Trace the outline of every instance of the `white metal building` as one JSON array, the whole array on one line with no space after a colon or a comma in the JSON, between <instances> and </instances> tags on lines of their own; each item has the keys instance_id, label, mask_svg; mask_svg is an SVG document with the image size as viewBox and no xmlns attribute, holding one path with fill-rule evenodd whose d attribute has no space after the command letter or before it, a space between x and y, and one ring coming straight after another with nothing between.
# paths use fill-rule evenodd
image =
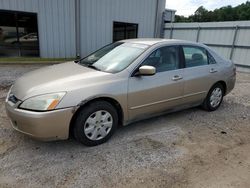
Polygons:
<instances>
[{"instance_id":1,"label":"white metal building","mask_svg":"<svg viewBox=\"0 0 250 188\"><path fill-rule=\"evenodd\" d=\"M142 37L159 37L162 23L162 17L165 7L165 0L0 0L0 56L36 56L52 58L65 58L74 57L78 55L84 56L100 47L120 39Z\"/></svg>"},{"instance_id":2,"label":"white metal building","mask_svg":"<svg viewBox=\"0 0 250 188\"><path fill-rule=\"evenodd\" d=\"M172 9L165 9L163 16L164 14L164 18L163 18L165 23L171 23L175 21L175 16L176 10Z\"/></svg>"}]
</instances>

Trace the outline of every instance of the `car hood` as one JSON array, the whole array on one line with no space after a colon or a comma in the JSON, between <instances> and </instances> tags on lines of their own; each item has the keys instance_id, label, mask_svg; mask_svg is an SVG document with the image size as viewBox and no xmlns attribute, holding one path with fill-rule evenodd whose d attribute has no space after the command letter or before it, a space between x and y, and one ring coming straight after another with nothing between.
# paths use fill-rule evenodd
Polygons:
<instances>
[{"instance_id":1,"label":"car hood","mask_svg":"<svg viewBox=\"0 0 250 188\"><path fill-rule=\"evenodd\" d=\"M103 81L105 76L110 76L112 74L91 69L75 63L73 62L61 63L63 64L54 65L39 69L28 73L17 79L12 88L11 93L15 95L18 99L23 100L33 96L49 93L66 91L67 92L79 88L83 87L90 84L95 84L99 81Z\"/></svg>"}]
</instances>

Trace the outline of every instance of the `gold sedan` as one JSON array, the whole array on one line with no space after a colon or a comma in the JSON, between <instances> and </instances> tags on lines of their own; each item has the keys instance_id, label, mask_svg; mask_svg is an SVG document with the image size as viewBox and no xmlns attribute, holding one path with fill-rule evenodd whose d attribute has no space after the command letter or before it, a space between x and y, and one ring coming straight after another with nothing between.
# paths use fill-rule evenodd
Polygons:
<instances>
[{"instance_id":1,"label":"gold sedan","mask_svg":"<svg viewBox=\"0 0 250 188\"><path fill-rule=\"evenodd\" d=\"M11 88L6 99L6 107L7 113L11 120L14 129L35 138L42 140L48 140L67 139L71 134L79 141L88 146L98 145L108 140L116 130L118 124L126 125L131 122L161 114L195 106L200 106L209 111L215 111L220 105L224 96L234 88L236 72L234 64L230 61L222 58L205 45L179 40L151 39L135 39L121 41L108 45L80 60L51 66L30 72L17 80Z\"/></svg>"}]
</instances>

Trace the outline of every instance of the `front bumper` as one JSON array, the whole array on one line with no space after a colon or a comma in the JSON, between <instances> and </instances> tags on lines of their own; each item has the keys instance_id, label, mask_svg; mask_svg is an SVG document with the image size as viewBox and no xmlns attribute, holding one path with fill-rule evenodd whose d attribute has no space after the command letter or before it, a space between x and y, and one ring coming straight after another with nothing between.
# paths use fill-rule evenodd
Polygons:
<instances>
[{"instance_id":1,"label":"front bumper","mask_svg":"<svg viewBox=\"0 0 250 188\"><path fill-rule=\"evenodd\" d=\"M73 108L68 108L56 110L45 112L37 112L19 109L12 105L10 102L6 101L5 105L7 114L11 121L13 128L18 131L39 140L46 141L59 140L63 140L69 138L69 132L70 122L72 118L73 114Z\"/></svg>"}]
</instances>

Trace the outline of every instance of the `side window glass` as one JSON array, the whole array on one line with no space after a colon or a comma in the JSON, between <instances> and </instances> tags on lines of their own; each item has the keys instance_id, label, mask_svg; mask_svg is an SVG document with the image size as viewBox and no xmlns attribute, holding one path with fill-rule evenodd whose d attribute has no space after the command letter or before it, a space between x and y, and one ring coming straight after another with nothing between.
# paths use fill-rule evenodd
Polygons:
<instances>
[{"instance_id":1,"label":"side window glass","mask_svg":"<svg viewBox=\"0 0 250 188\"><path fill-rule=\"evenodd\" d=\"M204 65L208 65L208 61L207 52L205 49L198 47L188 46L184 46L183 49L185 59L186 67L186 68L191 67L201 66Z\"/></svg>"},{"instance_id":2,"label":"side window glass","mask_svg":"<svg viewBox=\"0 0 250 188\"><path fill-rule=\"evenodd\" d=\"M208 63L211 64L216 64L216 62L213 56L208 52L207 51L208 57Z\"/></svg>"},{"instance_id":3,"label":"side window glass","mask_svg":"<svg viewBox=\"0 0 250 188\"><path fill-rule=\"evenodd\" d=\"M151 54L142 64L142 65L146 65L153 66L156 68L156 72L162 72L167 71L174 70L178 69L179 65L179 50L177 46L171 46L169 47L163 47L158 49Z\"/></svg>"}]
</instances>

